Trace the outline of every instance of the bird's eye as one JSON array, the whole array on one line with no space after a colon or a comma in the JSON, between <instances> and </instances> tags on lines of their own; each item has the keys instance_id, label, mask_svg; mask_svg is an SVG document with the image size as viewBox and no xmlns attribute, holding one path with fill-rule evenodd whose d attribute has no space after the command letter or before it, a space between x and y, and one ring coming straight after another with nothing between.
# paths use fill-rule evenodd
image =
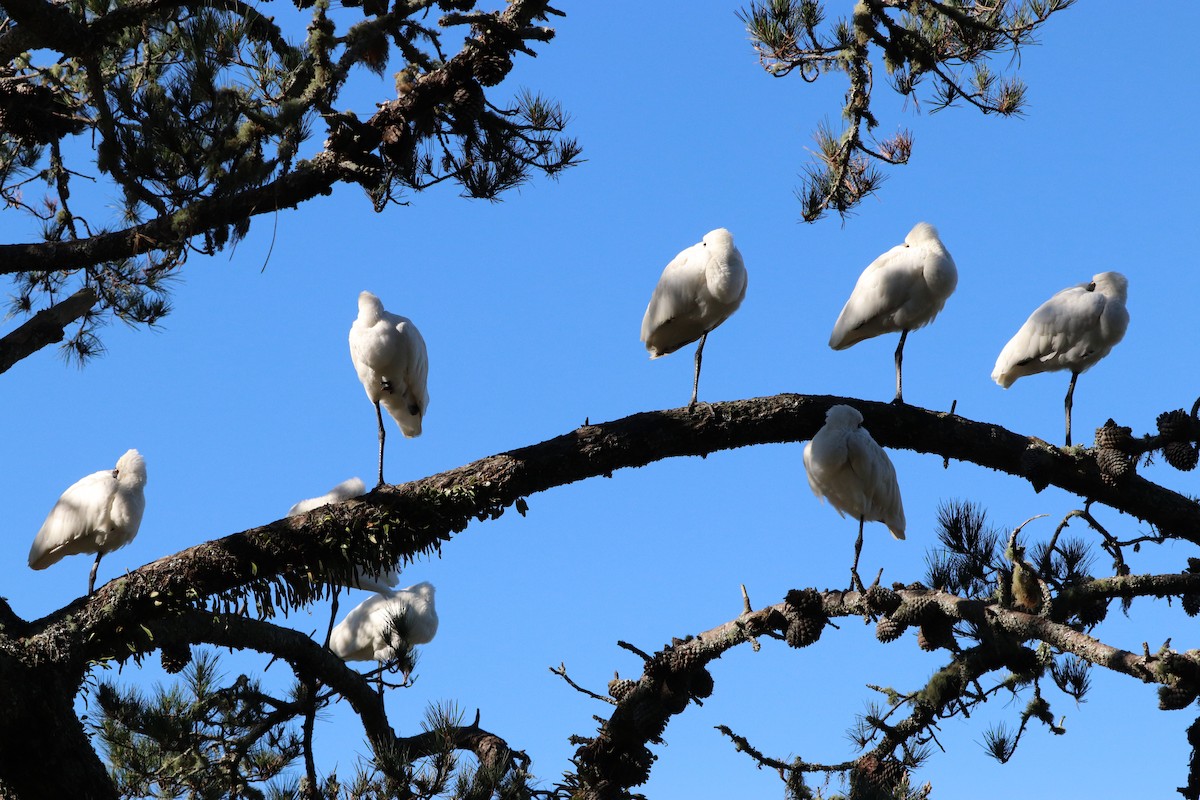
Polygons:
<instances>
[{"instance_id":1,"label":"bird's eye","mask_svg":"<svg viewBox=\"0 0 1200 800\"><path fill-rule=\"evenodd\" d=\"M119 470L117 469L113 469L112 472L112 476L115 478L119 477Z\"/></svg>"},{"instance_id":2,"label":"bird's eye","mask_svg":"<svg viewBox=\"0 0 1200 800\"><path fill-rule=\"evenodd\" d=\"M1096 284L1095 282L1091 282L1087 285L1086 290L1090 292L1094 291L1096 288Z\"/></svg>"}]
</instances>

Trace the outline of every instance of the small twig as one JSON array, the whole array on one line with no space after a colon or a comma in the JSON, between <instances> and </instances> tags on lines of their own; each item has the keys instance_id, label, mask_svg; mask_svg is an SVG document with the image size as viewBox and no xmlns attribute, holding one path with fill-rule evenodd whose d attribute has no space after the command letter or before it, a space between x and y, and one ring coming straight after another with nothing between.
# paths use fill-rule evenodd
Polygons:
<instances>
[{"instance_id":1,"label":"small twig","mask_svg":"<svg viewBox=\"0 0 1200 800\"><path fill-rule=\"evenodd\" d=\"M741 590L743 601L744 613L748 614L752 613L752 608L744 582L741 586Z\"/></svg>"},{"instance_id":2,"label":"small twig","mask_svg":"<svg viewBox=\"0 0 1200 800\"><path fill-rule=\"evenodd\" d=\"M641 657L644 661L649 662L653 660L652 656L649 655L635 646L622 640L618 640L617 645L622 648L628 650Z\"/></svg>"},{"instance_id":3,"label":"small twig","mask_svg":"<svg viewBox=\"0 0 1200 800\"><path fill-rule=\"evenodd\" d=\"M616 706L618 702L610 697L598 694L579 685L572 680L567 673L565 667L565 663L560 663L559 668L549 667L550 671L561 678L577 691L594 699ZM478 721L478 711L477 713L477 723Z\"/></svg>"}]
</instances>

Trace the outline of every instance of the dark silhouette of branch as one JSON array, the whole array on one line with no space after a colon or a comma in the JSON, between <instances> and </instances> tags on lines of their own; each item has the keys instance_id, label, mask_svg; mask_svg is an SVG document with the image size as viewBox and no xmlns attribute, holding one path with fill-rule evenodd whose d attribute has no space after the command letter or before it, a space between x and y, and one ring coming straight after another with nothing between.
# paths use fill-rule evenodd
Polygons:
<instances>
[{"instance_id":1,"label":"dark silhouette of branch","mask_svg":"<svg viewBox=\"0 0 1200 800\"><path fill-rule=\"evenodd\" d=\"M46 346L63 340L66 327L91 311L98 297L90 287L84 287L59 303L38 312L23 324L0 339L0 373L5 372L19 361Z\"/></svg>"}]
</instances>

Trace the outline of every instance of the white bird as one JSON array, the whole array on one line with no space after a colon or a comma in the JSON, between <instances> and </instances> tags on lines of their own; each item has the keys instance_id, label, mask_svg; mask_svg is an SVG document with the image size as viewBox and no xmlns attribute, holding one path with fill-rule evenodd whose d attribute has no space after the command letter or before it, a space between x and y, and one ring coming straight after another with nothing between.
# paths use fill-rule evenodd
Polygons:
<instances>
[{"instance_id":1,"label":"white bird","mask_svg":"<svg viewBox=\"0 0 1200 800\"><path fill-rule=\"evenodd\" d=\"M835 324L828 345L835 350L842 350L868 338L899 331L901 335L895 354L896 390L894 402L902 403L902 353L908 333L933 321L957 286L958 276L955 262L942 243L935 228L927 223L919 221L906 236L904 244L892 248L874 260L862 273Z\"/></svg>"},{"instance_id":2,"label":"white bird","mask_svg":"<svg viewBox=\"0 0 1200 800\"><path fill-rule=\"evenodd\" d=\"M1108 354L1124 336L1130 319L1126 306L1128 282L1123 274L1111 271L1094 275L1092 281L1059 291L1035 311L1002 350L993 369L992 379L1003 388L1009 388L1019 377L1049 371L1070 370L1072 374L1064 403L1066 420L1066 446L1071 446L1071 418L1074 389L1078 376Z\"/></svg>"},{"instance_id":3,"label":"white bird","mask_svg":"<svg viewBox=\"0 0 1200 800\"><path fill-rule=\"evenodd\" d=\"M369 400L374 404L378 423L379 451L378 485L383 485L383 462L385 434L380 405L386 408L405 436L412 439L422 433L422 420L429 402L427 389L428 357L425 343L419 331L409 319L386 311L378 297L365 291L359 295L357 317L350 330L349 343L352 361Z\"/></svg>"},{"instance_id":4,"label":"white bird","mask_svg":"<svg viewBox=\"0 0 1200 800\"><path fill-rule=\"evenodd\" d=\"M815 495L828 501L843 516L849 514L860 522L851 579L859 589L863 588L857 569L863 538L864 521L882 521L896 539L904 539L906 522L894 466L885 452L862 426L863 416L857 409L846 405L834 405L827 411L825 424L804 448L803 458L810 487Z\"/></svg>"},{"instance_id":5,"label":"white bird","mask_svg":"<svg viewBox=\"0 0 1200 800\"><path fill-rule=\"evenodd\" d=\"M287 513L288 517L299 516L326 505L338 503L360 496L366 493L365 483L357 476L340 483L324 495L317 497L303 500L293 505Z\"/></svg>"},{"instance_id":6,"label":"white bird","mask_svg":"<svg viewBox=\"0 0 1200 800\"><path fill-rule=\"evenodd\" d=\"M292 506L287 515L289 517L299 516L326 505L342 502L366 494L365 483L359 477L353 477L335 486L331 491L322 496L301 501ZM395 588L399 581L400 571L397 567L372 575L357 569L347 586L377 592L388 591ZM337 600L335 596L334 603L335 613Z\"/></svg>"},{"instance_id":7,"label":"white bird","mask_svg":"<svg viewBox=\"0 0 1200 800\"><path fill-rule=\"evenodd\" d=\"M745 295L748 280L743 259L733 242L732 234L722 227L706 234L700 242L682 251L665 267L646 310L641 329L641 340L654 360L699 339L695 357L695 378L689 409L696 405L703 349L708 333L722 323L738 309Z\"/></svg>"},{"instance_id":8,"label":"white bird","mask_svg":"<svg viewBox=\"0 0 1200 800\"><path fill-rule=\"evenodd\" d=\"M329 646L335 654L345 660L371 660L387 662L402 656L408 648L432 641L438 629L438 620L434 604L434 586L426 581L404 589L381 592L371 597L352 610L334 629L330 637Z\"/></svg>"},{"instance_id":9,"label":"white bird","mask_svg":"<svg viewBox=\"0 0 1200 800\"><path fill-rule=\"evenodd\" d=\"M98 471L81 479L69 487L60 497L42 525L30 549L27 563L34 570L44 569L66 556L83 553L95 553L96 557L90 572L88 594L93 592L98 566L103 555L126 545L136 537L145 509L144 487L147 481L145 461L136 449L130 449L118 460L115 469Z\"/></svg>"}]
</instances>

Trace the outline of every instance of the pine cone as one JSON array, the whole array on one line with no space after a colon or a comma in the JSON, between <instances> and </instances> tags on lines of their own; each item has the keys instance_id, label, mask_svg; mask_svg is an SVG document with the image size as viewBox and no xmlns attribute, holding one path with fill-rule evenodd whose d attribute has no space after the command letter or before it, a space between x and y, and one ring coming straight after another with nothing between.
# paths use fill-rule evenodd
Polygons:
<instances>
[{"instance_id":1,"label":"pine cone","mask_svg":"<svg viewBox=\"0 0 1200 800\"><path fill-rule=\"evenodd\" d=\"M1181 604L1184 610L1190 617L1194 617L1200 614L1200 594L1196 594L1188 593L1181 596Z\"/></svg>"},{"instance_id":2,"label":"pine cone","mask_svg":"<svg viewBox=\"0 0 1200 800\"><path fill-rule=\"evenodd\" d=\"M623 701L633 690L637 682L625 679L615 678L608 683L607 688L608 692L611 697L619 702Z\"/></svg>"},{"instance_id":3,"label":"pine cone","mask_svg":"<svg viewBox=\"0 0 1200 800\"><path fill-rule=\"evenodd\" d=\"M1195 447L1187 442L1174 441L1164 445L1163 452L1166 461L1173 467L1182 471L1190 471L1195 468L1200 457Z\"/></svg>"},{"instance_id":4,"label":"pine cone","mask_svg":"<svg viewBox=\"0 0 1200 800\"><path fill-rule=\"evenodd\" d=\"M1100 470L1102 479L1107 483L1114 485L1132 473L1132 466L1128 457L1119 450L1105 447L1096 451L1096 460Z\"/></svg>"},{"instance_id":5,"label":"pine cone","mask_svg":"<svg viewBox=\"0 0 1200 800\"><path fill-rule=\"evenodd\" d=\"M802 616L789 616L789 623L785 631L785 638L789 646L796 648L803 648L817 641L824 627L825 619Z\"/></svg>"},{"instance_id":6,"label":"pine cone","mask_svg":"<svg viewBox=\"0 0 1200 800\"><path fill-rule=\"evenodd\" d=\"M897 620L891 617L883 617L877 622L876 631L876 637L880 642L887 643L898 639L906 628L904 624Z\"/></svg>"},{"instance_id":7,"label":"pine cone","mask_svg":"<svg viewBox=\"0 0 1200 800\"><path fill-rule=\"evenodd\" d=\"M932 598L926 597L920 597L908 601L901 606L894 615L898 620L906 624L911 624L919 622L921 618L933 604Z\"/></svg>"},{"instance_id":8,"label":"pine cone","mask_svg":"<svg viewBox=\"0 0 1200 800\"><path fill-rule=\"evenodd\" d=\"M189 664L192 658L190 646L185 643L172 643L163 645L160 649L160 661L165 672L172 675L180 672Z\"/></svg>"},{"instance_id":9,"label":"pine cone","mask_svg":"<svg viewBox=\"0 0 1200 800\"><path fill-rule=\"evenodd\" d=\"M1178 440L1189 436L1191 426L1188 413L1181 409L1161 413L1157 418L1156 422L1160 436L1172 440Z\"/></svg>"},{"instance_id":10,"label":"pine cone","mask_svg":"<svg viewBox=\"0 0 1200 800\"><path fill-rule=\"evenodd\" d=\"M801 590L789 590L785 597L785 603L789 611L802 616L811 616L823 613L822 601L819 593L812 588Z\"/></svg>"},{"instance_id":11,"label":"pine cone","mask_svg":"<svg viewBox=\"0 0 1200 800\"><path fill-rule=\"evenodd\" d=\"M1159 706L1160 710L1178 710L1186 708L1196 699L1197 695L1195 691L1179 686L1162 685L1158 688Z\"/></svg>"},{"instance_id":12,"label":"pine cone","mask_svg":"<svg viewBox=\"0 0 1200 800\"><path fill-rule=\"evenodd\" d=\"M889 614L895 611L902 602L900 597L893 591L879 585L873 585L867 589L865 599L868 605L873 610L885 614Z\"/></svg>"},{"instance_id":13,"label":"pine cone","mask_svg":"<svg viewBox=\"0 0 1200 800\"><path fill-rule=\"evenodd\" d=\"M505 55L490 55L481 57L477 63L475 77L482 86L493 86L499 84L511 70L513 66L512 59Z\"/></svg>"},{"instance_id":14,"label":"pine cone","mask_svg":"<svg viewBox=\"0 0 1200 800\"><path fill-rule=\"evenodd\" d=\"M1132 428L1117 425L1114 420L1110 419L1101 427L1096 429L1095 436L1095 446L1100 449L1113 449L1124 451L1131 449L1132 441Z\"/></svg>"},{"instance_id":15,"label":"pine cone","mask_svg":"<svg viewBox=\"0 0 1200 800\"><path fill-rule=\"evenodd\" d=\"M940 618L935 621L925 623L919 627L917 640L919 647L923 650L931 652L943 647L949 647L953 642L952 627L948 620Z\"/></svg>"},{"instance_id":16,"label":"pine cone","mask_svg":"<svg viewBox=\"0 0 1200 800\"><path fill-rule=\"evenodd\" d=\"M483 113L485 106L484 92L478 83L472 82L459 88L453 93L452 103L457 112L472 119L476 119Z\"/></svg>"}]
</instances>

